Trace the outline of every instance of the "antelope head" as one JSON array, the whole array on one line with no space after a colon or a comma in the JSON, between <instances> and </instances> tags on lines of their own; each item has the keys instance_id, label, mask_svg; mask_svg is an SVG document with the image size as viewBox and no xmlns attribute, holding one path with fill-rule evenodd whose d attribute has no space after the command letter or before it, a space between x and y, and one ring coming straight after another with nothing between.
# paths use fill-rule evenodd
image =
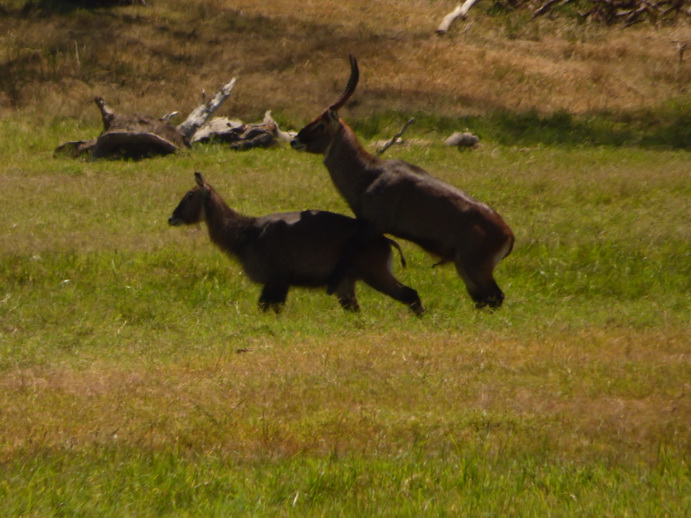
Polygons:
<instances>
[{"instance_id":1,"label":"antelope head","mask_svg":"<svg viewBox=\"0 0 691 518\"><path fill-rule=\"evenodd\" d=\"M359 79L359 72L356 58L350 56L351 73L347 84L344 90L334 103L330 106L316 119L301 129L291 142L291 147L296 150L319 154L325 154L333 138L341 125L340 119L337 112L344 105L354 92Z\"/></svg>"},{"instance_id":2,"label":"antelope head","mask_svg":"<svg viewBox=\"0 0 691 518\"><path fill-rule=\"evenodd\" d=\"M204 203L210 192L209 187L206 185L201 173L196 172L194 174L197 185L185 194L168 221L170 226L177 226L185 224L192 224L201 222L204 218Z\"/></svg>"}]
</instances>

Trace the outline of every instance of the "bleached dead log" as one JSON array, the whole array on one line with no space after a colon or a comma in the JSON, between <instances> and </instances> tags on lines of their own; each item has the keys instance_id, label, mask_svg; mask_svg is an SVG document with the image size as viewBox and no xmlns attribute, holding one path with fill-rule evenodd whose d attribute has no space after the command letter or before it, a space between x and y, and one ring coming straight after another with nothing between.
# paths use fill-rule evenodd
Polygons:
<instances>
[{"instance_id":1,"label":"bleached dead log","mask_svg":"<svg viewBox=\"0 0 691 518\"><path fill-rule=\"evenodd\" d=\"M246 150L258 147L268 147L275 144L278 139L290 142L297 133L289 132L284 132L279 129L278 125L271 116L271 111L266 111L262 122L257 124L250 124L246 125L238 140L230 144L230 148L236 150Z\"/></svg>"},{"instance_id":2,"label":"bleached dead log","mask_svg":"<svg viewBox=\"0 0 691 518\"><path fill-rule=\"evenodd\" d=\"M284 131L279 128L278 123L275 122L271 116L271 111L265 112L264 121L265 124L273 124L275 127L275 133L277 138L286 142L290 143L295 136L297 135L297 131Z\"/></svg>"},{"instance_id":3,"label":"bleached dead log","mask_svg":"<svg viewBox=\"0 0 691 518\"><path fill-rule=\"evenodd\" d=\"M246 124L240 120L217 117L209 121L195 132L192 143L214 141L227 142L231 150L245 150L260 147L266 147L275 144L277 140L290 141L295 136L295 132L284 132L279 129L278 125L271 116L271 112L267 111L262 122L253 124Z\"/></svg>"},{"instance_id":4,"label":"bleached dead log","mask_svg":"<svg viewBox=\"0 0 691 518\"><path fill-rule=\"evenodd\" d=\"M441 35L445 34L448 30L451 24L459 17L466 18L468 12L473 5L480 0L466 0L462 5L460 4L451 12L444 17L440 25L436 30L437 34Z\"/></svg>"},{"instance_id":5,"label":"bleached dead log","mask_svg":"<svg viewBox=\"0 0 691 518\"><path fill-rule=\"evenodd\" d=\"M380 156L390 147L396 143L400 141L401 137L410 125L415 122L415 118L410 118L404 125L401 130L390 139L383 147L376 151L376 155Z\"/></svg>"},{"instance_id":6,"label":"bleached dead log","mask_svg":"<svg viewBox=\"0 0 691 518\"><path fill-rule=\"evenodd\" d=\"M229 96L237 80L235 77L232 80L221 87L214 95L209 102L205 102L200 105L194 110L190 114L185 121L178 126L178 130L191 142L195 133L199 128L203 126L225 101Z\"/></svg>"},{"instance_id":7,"label":"bleached dead log","mask_svg":"<svg viewBox=\"0 0 691 518\"><path fill-rule=\"evenodd\" d=\"M192 144L208 142L214 140L224 141L229 140L225 137L230 134L233 135L244 130L245 123L238 119L232 119L225 117L215 117L207 122L194 133L191 142Z\"/></svg>"}]
</instances>

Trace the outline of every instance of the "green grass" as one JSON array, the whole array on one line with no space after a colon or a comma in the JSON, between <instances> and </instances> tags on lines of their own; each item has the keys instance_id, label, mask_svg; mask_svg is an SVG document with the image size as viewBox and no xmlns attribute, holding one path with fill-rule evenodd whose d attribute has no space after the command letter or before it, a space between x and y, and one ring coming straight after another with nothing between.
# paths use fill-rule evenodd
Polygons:
<instances>
[{"instance_id":1,"label":"green grass","mask_svg":"<svg viewBox=\"0 0 691 518\"><path fill-rule=\"evenodd\" d=\"M85 2L7 0L0 9L0 226L0 516L691 516L690 364L690 85L691 70L672 42L688 40L688 20L618 29L574 22L571 3L558 16L527 20L524 12L507 13L483 2L441 39L433 31L449 8L442 2L409 0L402 16L389 1L308 2L297 11L294 1L170 1L106 9L84 9ZM188 113L209 92L236 75L239 83L219 114L255 122L270 108L282 129L298 129L336 98L347 76L347 53L359 57L361 84L342 114L367 144L391 137L411 115L417 118L404 137L415 145L390 148L385 156L413 161L497 209L516 232L516 248L495 273L508 298L500 311L476 311L452 267L439 267L415 246L401 241L410 266L396 276L418 290L429 313L417 319L404 306L359 285L360 315L347 314L323 291L293 290L281 315L259 313L259 289L210 243L204 228L169 228L167 218L200 170L234 208L251 215L311 208L349 213L318 158L283 148L236 153L215 145L142 162L74 160L51 155L59 143L93 137L102 130L93 97L103 95L117 112ZM481 137L481 148L462 152L441 146L444 137L466 128Z\"/></svg>"},{"instance_id":2,"label":"green grass","mask_svg":"<svg viewBox=\"0 0 691 518\"><path fill-rule=\"evenodd\" d=\"M140 515L474 515L683 516L691 509L689 414L689 159L688 152L671 146L576 146L554 142L505 146L500 139L485 139L481 149L463 153L438 145L447 133L422 119L409 131L431 143L390 149L386 155L417 163L495 207L516 231L516 249L498 268L496 277L508 296L504 307L494 312L475 310L453 268L432 268L433 259L404 242L409 269L396 271L403 281L417 289L430 312L417 319L403 306L360 285L361 315L346 314L322 291L292 290L283 314L261 314L256 307L259 290L211 244L203 228L168 228L167 218L199 169L234 208L249 214L316 208L347 212L318 159L286 148L232 154L221 146L200 147L179 156L137 162L83 161L52 157L50 150L62 140L95 129L62 120L37 130L20 118L0 123L3 226L0 243L0 495L3 515ZM383 128L371 136L383 138L395 124L382 120L359 123Z\"/></svg>"},{"instance_id":3,"label":"green grass","mask_svg":"<svg viewBox=\"0 0 691 518\"><path fill-rule=\"evenodd\" d=\"M111 446L79 454L68 454L58 459L38 458L34 464L26 466L20 480L30 497L28 503L15 506L16 499L7 494L5 510L13 514L48 515L59 509L60 515L143 516L195 516L260 515L341 516L381 514L389 516L418 516L422 513L438 516L448 516L485 514L492 515L676 515L680 509L666 497L672 495L689 506L688 484L677 485L673 480L683 480L687 474L676 460L666 458L656 470L642 467L629 471L599 463L587 464L556 462L545 459L490 456L481 448L455 448L441 456L430 456L417 449L390 458L370 459L332 456L324 459L296 458L279 463L270 460L244 465L211 456L189 459L172 452L149 454L138 450L126 451ZM57 497L52 490L58 484L65 492Z\"/></svg>"}]
</instances>

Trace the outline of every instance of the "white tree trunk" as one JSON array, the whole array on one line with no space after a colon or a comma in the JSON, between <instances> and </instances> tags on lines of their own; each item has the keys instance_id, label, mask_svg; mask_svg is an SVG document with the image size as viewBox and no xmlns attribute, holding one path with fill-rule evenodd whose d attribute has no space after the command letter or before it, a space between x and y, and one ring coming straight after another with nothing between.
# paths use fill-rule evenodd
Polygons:
<instances>
[{"instance_id":1,"label":"white tree trunk","mask_svg":"<svg viewBox=\"0 0 691 518\"><path fill-rule=\"evenodd\" d=\"M233 78L231 81L221 87L214 95L208 103L203 103L190 113L186 120L178 126L178 130L191 142L194 135L197 130L206 123L211 116L225 101L229 96L235 84L237 79Z\"/></svg>"},{"instance_id":2,"label":"white tree trunk","mask_svg":"<svg viewBox=\"0 0 691 518\"><path fill-rule=\"evenodd\" d=\"M444 17L436 32L441 35L448 31L450 26L456 18L461 17L465 19L469 10L478 0L467 0L461 5L459 4L455 9Z\"/></svg>"}]
</instances>

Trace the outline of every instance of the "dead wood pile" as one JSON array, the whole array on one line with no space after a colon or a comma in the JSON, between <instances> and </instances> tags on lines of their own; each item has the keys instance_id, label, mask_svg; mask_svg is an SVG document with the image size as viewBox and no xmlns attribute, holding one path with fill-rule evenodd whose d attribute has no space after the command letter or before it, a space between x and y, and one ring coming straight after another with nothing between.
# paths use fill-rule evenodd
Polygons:
<instances>
[{"instance_id":1,"label":"dead wood pile","mask_svg":"<svg viewBox=\"0 0 691 518\"><path fill-rule=\"evenodd\" d=\"M274 144L279 140L290 141L294 135L280 130L277 123L271 118L271 112L267 111L261 123L246 124L240 120L223 117L214 118L196 131L192 139L192 143L215 141L227 143L230 149L237 150L245 150L260 147L268 147Z\"/></svg>"},{"instance_id":2,"label":"dead wood pile","mask_svg":"<svg viewBox=\"0 0 691 518\"><path fill-rule=\"evenodd\" d=\"M208 103L204 95L204 102L192 111L185 121L176 127L169 122L176 112L158 118L138 113L119 114L109 107L102 97L96 97L95 101L100 111L103 124L103 131L98 137L83 141L73 141L62 144L55 150L55 154L70 155L74 157L89 155L94 158L116 158L139 159L154 156L167 155L192 146L193 144L213 141L228 142L230 149L239 150L270 146L279 140L290 140L292 135L280 131L277 124L267 110L263 122L256 124L246 124L241 121L224 118L209 119L229 96L236 81L235 77L215 93Z\"/></svg>"},{"instance_id":3,"label":"dead wood pile","mask_svg":"<svg viewBox=\"0 0 691 518\"><path fill-rule=\"evenodd\" d=\"M507 10L527 10L532 12L532 18L536 18L547 14L556 15L558 10L567 6L578 18L611 25L620 24L626 27L643 22L649 22L654 24L667 23L672 23L684 16L691 16L691 7L688 0L499 0L495 5ZM465 0L464 4L459 4L445 16L436 31L440 35L446 33L456 18L467 19L469 10L481 0Z\"/></svg>"},{"instance_id":4,"label":"dead wood pile","mask_svg":"<svg viewBox=\"0 0 691 518\"><path fill-rule=\"evenodd\" d=\"M537 8L533 8L533 18L549 13L552 9L570 4L582 5L585 9L578 10L578 16L582 19L594 20L609 25L622 24L626 27L645 21L656 23L675 20L678 16L691 14L686 0L589 0L585 2L576 2L576 0L550 0L543 2Z\"/></svg>"}]
</instances>

